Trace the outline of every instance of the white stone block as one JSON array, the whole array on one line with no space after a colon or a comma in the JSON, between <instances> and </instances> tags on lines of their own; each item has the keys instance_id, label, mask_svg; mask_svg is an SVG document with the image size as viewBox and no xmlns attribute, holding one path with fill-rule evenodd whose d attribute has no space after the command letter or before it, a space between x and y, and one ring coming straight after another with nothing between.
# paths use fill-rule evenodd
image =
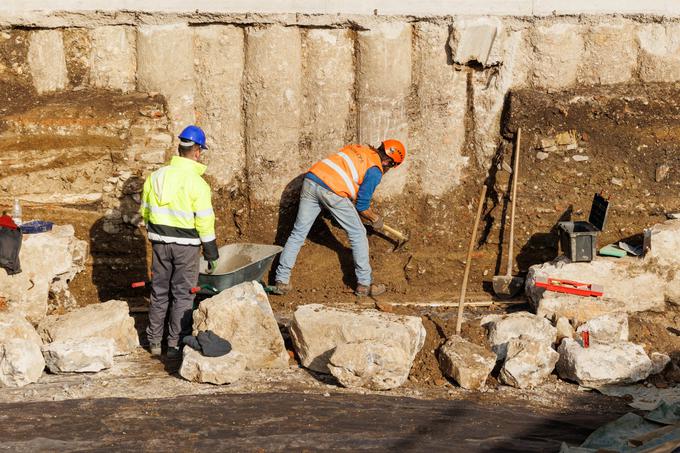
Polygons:
<instances>
[{"instance_id":1,"label":"white stone block","mask_svg":"<svg viewBox=\"0 0 680 453\"><path fill-rule=\"evenodd\" d=\"M38 93L41 94L64 89L68 84L68 78L62 33L58 28L53 30L42 30L32 31L29 38L28 63L30 68L34 86Z\"/></svg>"}]
</instances>

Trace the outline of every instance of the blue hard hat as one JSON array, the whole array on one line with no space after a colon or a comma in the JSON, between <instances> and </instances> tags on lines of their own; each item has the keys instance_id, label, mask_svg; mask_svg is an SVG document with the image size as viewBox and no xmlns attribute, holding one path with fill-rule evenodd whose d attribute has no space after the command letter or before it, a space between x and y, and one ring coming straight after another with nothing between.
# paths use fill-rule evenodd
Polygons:
<instances>
[{"instance_id":1,"label":"blue hard hat","mask_svg":"<svg viewBox=\"0 0 680 453\"><path fill-rule=\"evenodd\" d=\"M199 145L201 149L207 149L205 133L203 131L200 127L194 125L190 125L184 129L178 137L179 139L193 142Z\"/></svg>"}]
</instances>

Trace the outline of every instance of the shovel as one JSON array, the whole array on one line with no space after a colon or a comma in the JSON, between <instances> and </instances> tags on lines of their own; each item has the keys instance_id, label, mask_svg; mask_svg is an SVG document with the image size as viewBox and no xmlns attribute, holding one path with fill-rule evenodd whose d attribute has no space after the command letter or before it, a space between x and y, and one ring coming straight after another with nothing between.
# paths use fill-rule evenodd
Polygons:
<instances>
[{"instance_id":1,"label":"shovel","mask_svg":"<svg viewBox=\"0 0 680 453\"><path fill-rule=\"evenodd\" d=\"M506 275L498 275L493 277L493 289L495 294L501 298L510 298L518 294L522 289L524 285L524 279L520 277L512 277L513 264L514 226L517 189L517 184L519 169L520 141L521 137L521 128L518 127L515 145L515 155L513 173L511 211L510 234L508 248L508 262Z\"/></svg>"}]
</instances>

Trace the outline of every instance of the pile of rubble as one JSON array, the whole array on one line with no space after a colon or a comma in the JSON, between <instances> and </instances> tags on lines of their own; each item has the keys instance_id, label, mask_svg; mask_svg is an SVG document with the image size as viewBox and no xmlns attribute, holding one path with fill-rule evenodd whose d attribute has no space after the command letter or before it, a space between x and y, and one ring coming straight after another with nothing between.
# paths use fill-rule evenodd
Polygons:
<instances>
[{"instance_id":1,"label":"pile of rubble","mask_svg":"<svg viewBox=\"0 0 680 453\"><path fill-rule=\"evenodd\" d=\"M22 314L14 312L3 313L0 319L0 386L18 387L39 381L46 366L53 373L96 372L113 367L113 356L130 354L139 344L138 336L134 326L134 319L130 317L127 302L113 300L107 302L76 309L63 315L53 315L45 317L35 329Z\"/></svg>"}]
</instances>

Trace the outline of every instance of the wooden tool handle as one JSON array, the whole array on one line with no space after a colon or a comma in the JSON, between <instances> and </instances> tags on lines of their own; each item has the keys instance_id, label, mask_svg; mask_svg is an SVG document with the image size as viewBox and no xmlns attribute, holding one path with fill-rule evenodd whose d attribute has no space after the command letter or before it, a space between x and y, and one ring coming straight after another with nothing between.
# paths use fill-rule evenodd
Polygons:
<instances>
[{"instance_id":1,"label":"wooden tool handle","mask_svg":"<svg viewBox=\"0 0 680 453\"><path fill-rule=\"evenodd\" d=\"M397 230L385 224L383 224L383 230L388 233L394 236L398 239L402 241L406 241L408 239L407 238L404 234Z\"/></svg>"},{"instance_id":2,"label":"wooden tool handle","mask_svg":"<svg viewBox=\"0 0 680 453\"><path fill-rule=\"evenodd\" d=\"M458 308L456 327L456 333L461 334L463 311L464 303L469 275L474 247L476 239L478 227L487 190L486 184L484 184L481 192L472 234L470 240L462 284Z\"/></svg>"},{"instance_id":3,"label":"wooden tool handle","mask_svg":"<svg viewBox=\"0 0 680 453\"><path fill-rule=\"evenodd\" d=\"M519 169L520 142L521 138L521 128L518 128L515 145L515 155L513 171L512 196L511 205L511 211L510 234L508 249L508 259L507 276L511 276L513 270L514 250L514 233L515 213L516 207L517 185Z\"/></svg>"}]
</instances>

